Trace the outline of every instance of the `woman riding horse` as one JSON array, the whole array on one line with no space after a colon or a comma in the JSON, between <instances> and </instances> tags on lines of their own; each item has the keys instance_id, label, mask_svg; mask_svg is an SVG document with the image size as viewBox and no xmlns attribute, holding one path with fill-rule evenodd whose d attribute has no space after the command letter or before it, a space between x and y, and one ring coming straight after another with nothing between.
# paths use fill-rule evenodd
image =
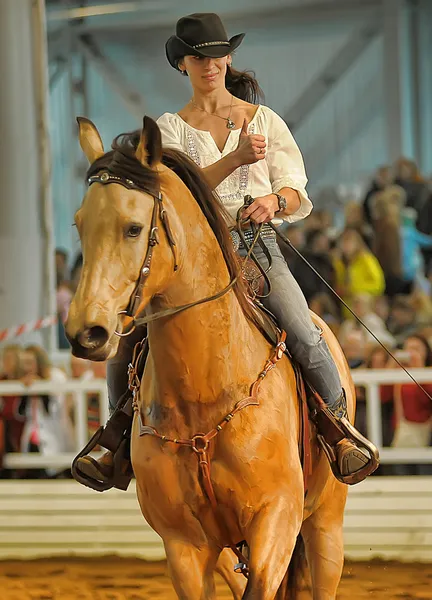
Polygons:
<instances>
[{"instance_id":1,"label":"woman riding horse","mask_svg":"<svg viewBox=\"0 0 432 600\"><path fill-rule=\"evenodd\" d=\"M257 82L250 74L235 71L232 66L232 55L245 36L240 33L229 40L220 18L214 13L200 13L183 17L177 22L176 35L170 37L166 44L166 55L171 66L190 79L193 91L192 99L177 113L164 113L157 122L161 131L163 146L183 151L202 169L202 173L215 191L234 221L238 210L243 205L245 194L255 199L243 214L244 219L263 225L261 235L272 258L272 267L268 274L272 292L262 303L277 317L280 326L287 334L286 344L291 354L300 365L306 379L316 391L336 418L347 417L346 399L337 369L321 331L312 321L303 293L291 273L279 249L274 231L266 224L283 220L292 223L308 216L313 207L305 188L307 181L301 154L285 122L267 106L254 104L261 92ZM131 360L133 346L146 334L138 329L135 334L122 340L116 357L110 360L108 367L108 380L110 407L113 412L127 385L127 367ZM363 468L369 459L351 440L344 439L336 445L335 452L340 473L348 477ZM113 452L107 452L97 461L89 456L79 457L77 465L88 479L103 482L109 481L113 471ZM268 267L267 259L261 247L256 247L255 254L264 269ZM254 237L249 226L243 233L248 242ZM244 256L247 248L240 246L239 253Z\"/></svg>"}]
</instances>

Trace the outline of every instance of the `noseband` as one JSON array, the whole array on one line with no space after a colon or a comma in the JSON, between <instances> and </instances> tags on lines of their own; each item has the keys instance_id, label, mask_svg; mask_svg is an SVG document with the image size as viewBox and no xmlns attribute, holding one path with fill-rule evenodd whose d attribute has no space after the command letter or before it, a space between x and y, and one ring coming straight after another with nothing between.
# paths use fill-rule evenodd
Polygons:
<instances>
[{"instance_id":1,"label":"noseband","mask_svg":"<svg viewBox=\"0 0 432 600\"><path fill-rule=\"evenodd\" d=\"M137 318L137 312L141 303L144 286L150 274L151 265L154 248L159 242L159 229L157 223L158 214L174 257L174 272L178 269L176 245L169 223L168 216L163 204L163 198L160 191L155 193L140 186L130 179L114 175L105 170L88 178L88 184L99 183L104 185L114 183L121 185L127 189L140 191L153 197L154 201L147 250L135 289L130 299L127 309L120 311L117 316L126 316L132 318L133 323L131 328L126 332L113 332L120 337L128 337L138 326L147 324L158 319L176 314L194 306L218 299L227 293L236 283L238 277L233 277L225 288L216 294L200 300L177 307L171 308L143 317Z\"/></svg>"}]
</instances>

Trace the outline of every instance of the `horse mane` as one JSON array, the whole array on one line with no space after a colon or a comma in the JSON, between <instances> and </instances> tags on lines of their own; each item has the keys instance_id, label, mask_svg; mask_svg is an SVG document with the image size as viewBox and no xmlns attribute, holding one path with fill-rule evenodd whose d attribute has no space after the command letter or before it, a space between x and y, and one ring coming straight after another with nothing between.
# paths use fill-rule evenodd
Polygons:
<instances>
[{"instance_id":1,"label":"horse mane","mask_svg":"<svg viewBox=\"0 0 432 600\"><path fill-rule=\"evenodd\" d=\"M240 265L232 241L227 224L229 216L221 202L204 178L199 167L182 152L174 149L162 149L162 163L177 175L188 188L204 215L218 242L226 263L230 278L238 277L233 288L243 312L248 319L260 327L255 312L247 298L247 285L242 275ZM160 183L159 173L148 166L144 166L136 157L135 153L140 139L141 131L137 131L130 133L123 133L116 137L112 144L112 150L106 153L91 164L86 175L86 179L103 170L107 170L113 175L132 180L139 187L152 193L158 194Z\"/></svg>"}]
</instances>

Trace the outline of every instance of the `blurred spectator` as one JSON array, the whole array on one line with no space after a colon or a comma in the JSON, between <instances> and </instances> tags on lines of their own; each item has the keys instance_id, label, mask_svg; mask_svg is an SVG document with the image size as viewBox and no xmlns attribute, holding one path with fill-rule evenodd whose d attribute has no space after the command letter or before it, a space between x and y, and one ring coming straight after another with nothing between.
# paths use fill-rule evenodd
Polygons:
<instances>
[{"instance_id":1,"label":"blurred spectator","mask_svg":"<svg viewBox=\"0 0 432 600\"><path fill-rule=\"evenodd\" d=\"M416 218L417 214L415 210L411 208L405 208L402 212L402 227L401 231L402 243L402 255L403 275L408 291L411 289L414 282L423 278L425 274L425 266L423 256L421 250L422 247L432 247L432 237L419 232L416 227Z\"/></svg>"},{"instance_id":2,"label":"blurred spectator","mask_svg":"<svg viewBox=\"0 0 432 600\"><path fill-rule=\"evenodd\" d=\"M57 276L57 287L56 294L58 321L58 343L59 349L69 349L70 346L65 334L64 328L64 324L67 318L71 301L78 285L82 266L82 254L78 253L71 271L71 277L70 281L68 280L65 266L62 260L64 256L67 256L62 250L56 250Z\"/></svg>"},{"instance_id":3,"label":"blurred spectator","mask_svg":"<svg viewBox=\"0 0 432 600\"><path fill-rule=\"evenodd\" d=\"M374 311L381 319L385 323L387 323L389 316L390 309L389 302L387 296L379 296L374 299Z\"/></svg>"},{"instance_id":4,"label":"blurred spectator","mask_svg":"<svg viewBox=\"0 0 432 600\"><path fill-rule=\"evenodd\" d=\"M297 224L291 224L287 227L282 226L284 234L290 241L293 246L299 251L303 251L305 240L304 232L302 226ZM295 267L296 263L300 260L293 250L285 243L278 238L278 243L282 254L284 258L291 270Z\"/></svg>"},{"instance_id":5,"label":"blurred spectator","mask_svg":"<svg viewBox=\"0 0 432 600\"><path fill-rule=\"evenodd\" d=\"M329 212L323 209L315 208L310 214L303 222L302 225L303 225L305 234L309 232L319 230L324 231L328 230L331 226L332 222L332 218Z\"/></svg>"},{"instance_id":6,"label":"blurred spectator","mask_svg":"<svg viewBox=\"0 0 432 600\"><path fill-rule=\"evenodd\" d=\"M333 287L335 287L335 273L333 263L330 254L330 242L325 230L311 230L306 235L306 240L305 249L303 255L317 272ZM302 290L308 303L313 296L327 292L328 288L320 279L301 259L293 261L291 270Z\"/></svg>"},{"instance_id":7,"label":"blurred spectator","mask_svg":"<svg viewBox=\"0 0 432 600\"><path fill-rule=\"evenodd\" d=\"M392 347L395 345L395 340L388 330L385 323L374 310L373 298L368 294L358 294L353 297L352 302L352 309L371 331L382 343ZM359 327L358 323L351 319L344 322L339 331L339 335L346 335L351 331ZM365 329L366 344L376 343L375 338Z\"/></svg>"},{"instance_id":8,"label":"blurred spectator","mask_svg":"<svg viewBox=\"0 0 432 600\"><path fill-rule=\"evenodd\" d=\"M68 278L67 266L68 256L67 252L63 249L59 248L56 248L55 253L56 275L57 287L63 282L67 280Z\"/></svg>"},{"instance_id":9,"label":"blurred spectator","mask_svg":"<svg viewBox=\"0 0 432 600\"><path fill-rule=\"evenodd\" d=\"M414 333L418 329L416 318L416 314L411 299L406 296L397 296L393 301L391 308L387 325L390 332L395 339L397 344L402 344L406 337Z\"/></svg>"},{"instance_id":10,"label":"blurred spectator","mask_svg":"<svg viewBox=\"0 0 432 600\"><path fill-rule=\"evenodd\" d=\"M355 423L358 430L367 437L368 433L367 422L366 397L366 389L362 386L356 386L356 414ZM381 369L386 367L388 359L388 355L384 349L379 345L375 344L374 346L369 346L369 349L365 356L364 362L361 366L368 369ZM392 418L392 412L388 415L385 409L388 405L391 410L393 406L392 397L390 397L388 402L382 406L383 444L389 446L393 437ZM390 430L390 434L385 438L384 430L386 426L384 422L389 424ZM383 442L386 438L387 443ZM389 385L391 394L391 387Z\"/></svg>"},{"instance_id":11,"label":"blurred spectator","mask_svg":"<svg viewBox=\"0 0 432 600\"><path fill-rule=\"evenodd\" d=\"M359 324L358 327L339 336L339 341L348 363L349 367L352 369L360 368L364 364L366 356L366 340L365 331Z\"/></svg>"},{"instance_id":12,"label":"blurred spectator","mask_svg":"<svg viewBox=\"0 0 432 600\"><path fill-rule=\"evenodd\" d=\"M429 194L428 186L423 179L415 162L405 158L400 158L395 165L395 182L405 190L406 194L406 206L415 209L419 215L420 214L427 202Z\"/></svg>"},{"instance_id":13,"label":"blurred spectator","mask_svg":"<svg viewBox=\"0 0 432 600\"><path fill-rule=\"evenodd\" d=\"M45 455L51 455L72 450L72 427L64 394L49 395L40 395L30 394L23 397L20 410L27 417L21 442L22 452L39 452ZM51 366L46 352L38 346L29 346L22 352L21 359L22 370L23 374L21 380L25 385L30 386L35 382L42 380L48 380L58 383L63 383L68 379L61 370ZM57 471L52 469L43 470L30 470L30 477L42 477L47 474L54 475Z\"/></svg>"},{"instance_id":14,"label":"blurred spectator","mask_svg":"<svg viewBox=\"0 0 432 600\"><path fill-rule=\"evenodd\" d=\"M410 297L410 300L416 314L416 322L419 327L424 327L426 328L432 326L432 296L428 296L420 287L416 287Z\"/></svg>"},{"instance_id":15,"label":"blurred spectator","mask_svg":"<svg viewBox=\"0 0 432 600\"><path fill-rule=\"evenodd\" d=\"M20 396L5 396L0 398L0 470L3 454L6 453L20 451L20 443L24 425L24 417L19 413L19 409L21 400ZM19 345L11 345L4 347L2 354L2 365L0 377L0 381L11 381L18 380L21 374L20 367L20 354L21 350ZM0 473L0 478L8 478L14 475L11 471L6 470Z\"/></svg>"},{"instance_id":16,"label":"blurred spectator","mask_svg":"<svg viewBox=\"0 0 432 600\"><path fill-rule=\"evenodd\" d=\"M403 190L398 186L389 186L384 190L373 195L370 202L371 206L371 220L374 234L373 239L373 250L383 270L386 282L386 295L393 296L404 291L404 283L402 275L402 245L400 232L401 220L401 210L405 201L405 195Z\"/></svg>"},{"instance_id":17,"label":"blurred spectator","mask_svg":"<svg viewBox=\"0 0 432 600\"><path fill-rule=\"evenodd\" d=\"M338 248L338 254L334 261L336 276L337 291L348 304L351 305L353 297L358 294L366 293L372 296L379 296L383 294L385 285L383 272L376 258L366 246L360 234L355 229L346 229L343 233L339 241Z\"/></svg>"},{"instance_id":18,"label":"blurred spectator","mask_svg":"<svg viewBox=\"0 0 432 600\"><path fill-rule=\"evenodd\" d=\"M381 410L382 436L383 446L390 447L394 434L394 414L393 389L393 385L382 385L380 388ZM371 369L384 369L388 366L390 359L386 351L379 345L371 346L366 361L366 368ZM382 466L381 471L383 473L391 474L394 472L386 466ZM393 351L393 347L388 348Z\"/></svg>"},{"instance_id":19,"label":"blurred spectator","mask_svg":"<svg viewBox=\"0 0 432 600\"><path fill-rule=\"evenodd\" d=\"M68 282L64 281L58 285L56 292L57 313L58 319L57 325L58 341L58 345L60 350L69 349L70 346L65 335L64 326L69 310L70 305L73 295Z\"/></svg>"},{"instance_id":20,"label":"blurred spectator","mask_svg":"<svg viewBox=\"0 0 432 600\"><path fill-rule=\"evenodd\" d=\"M76 289L77 289L81 274L82 269L83 259L82 253L78 253L74 263L71 270L71 280L70 284L72 292L75 293Z\"/></svg>"},{"instance_id":21,"label":"blurred spectator","mask_svg":"<svg viewBox=\"0 0 432 600\"><path fill-rule=\"evenodd\" d=\"M97 378L106 379L106 362L93 362L72 356L71 359L71 370L73 378L88 381ZM89 438L92 437L101 424L101 420L99 404L99 394L88 393L87 396L88 430Z\"/></svg>"},{"instance_id":22,"label":"blurred spectator","mask_svg":"<svg viewBox=\"0 0 432 600\"><path fill-rule=\"evenodd\" d=\"M373 179L370 187L367 192L363 201L363 209L364 217L368 223L371 223L372 219L370 203L373 195L389 186L393 184L393 175L392 170L390 166L381 166L377 171Z\"/></svg>"},{"instance_id":23,"label":"blurred spectator","mask_svg":"<svg viewBox=\"0 0 432 600\"><path fill-rule=\"evenodd\" d=\"M309 303L310 310L311 310L325 321L335 335L338 335L340 320L340 313L336 303L330 295L329 293L319 293L312 297Z\"/></svg>"},{"instance_id":24,"label":"blurred spectator","mask_svg":"<svg viewBox=\"0 0 432 600\"><path fill-rule=\"evenodd\" d=\"M428 235L432 237L432 180L428 184L429 192L427 200L418 215L417 223L417 227L420 232ZM427 272L432 272L432 247L427 248L423 247L422 251L424 258Z\"/></svg>"},{"instance_id":25,"label":"blurred spectator","mask_svg":"<svg viewBox=\"0 0 432 600\"><path fill-rule=\"evenodd\" d=\"M369 249L372 247L373 239L373 232L371 226L365 221L362 207L357 201L349 201L345 206L345 224L344 222L345 229L355 230L360 234L363 241Z\"/></svg>"},{"instance_id":26,"label":"blurred spectator","mask_svg":"<svg viewBox=\"0 0 432 600\"><path fill-rule=\"evenodd\" d=\"M398 448L417 448L428 447L431 441L432 427L432 400L414 383L408 384L399 384L394 386L394 397L396 420L396 426L392 446ZM426 339L418 334L408 336L403 345L403 351L395 355L407 368L417 368L432 367L432 351ZM395 473L399 475L423 475L432 474L432 465L394 465ZM422 384L428 393L432 396L432 374L431 376L431 384Z\"/></svg>"}]
</instances>

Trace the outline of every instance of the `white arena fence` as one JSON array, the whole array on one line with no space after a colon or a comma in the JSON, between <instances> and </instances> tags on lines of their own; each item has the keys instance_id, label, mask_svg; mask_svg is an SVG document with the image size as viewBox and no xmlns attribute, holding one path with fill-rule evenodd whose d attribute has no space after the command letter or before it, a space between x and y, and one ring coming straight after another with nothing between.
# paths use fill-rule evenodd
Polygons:
<instances>
[{"instance_id":1,"label":"white arena fence","mask_svg":"<svg viewBox=\"0 0 432 600\"><path fill-rule=\"evenodd\" d=\"M28 388L19 382L0 382L0 397L7 396L65 394L71 399L74 412L74 435L75 451L71 453L64 453L49 455L43 455L35 453L10 453L5 456L4 465L8 469L31 468L57 468L61 469L70 467L72 460L88 441L88 394L98 394L100 422L105 423L108 418L108 401L106 383L105 379L97 379L86 381L72 379L64 383L38 382ZM401 449L395 448L383 448L382 441L381 407L379 387L384 384L412 383L408 375L401 370L369 370L359 369L352 372L355 385L362 386L366 389L366 403L368 436L380 450L381 464L423 464L432 463L432 448ZM419 383L432 383L432 367L424 369L412 369L411 373Z\"/></svg>"}]
</instances>

